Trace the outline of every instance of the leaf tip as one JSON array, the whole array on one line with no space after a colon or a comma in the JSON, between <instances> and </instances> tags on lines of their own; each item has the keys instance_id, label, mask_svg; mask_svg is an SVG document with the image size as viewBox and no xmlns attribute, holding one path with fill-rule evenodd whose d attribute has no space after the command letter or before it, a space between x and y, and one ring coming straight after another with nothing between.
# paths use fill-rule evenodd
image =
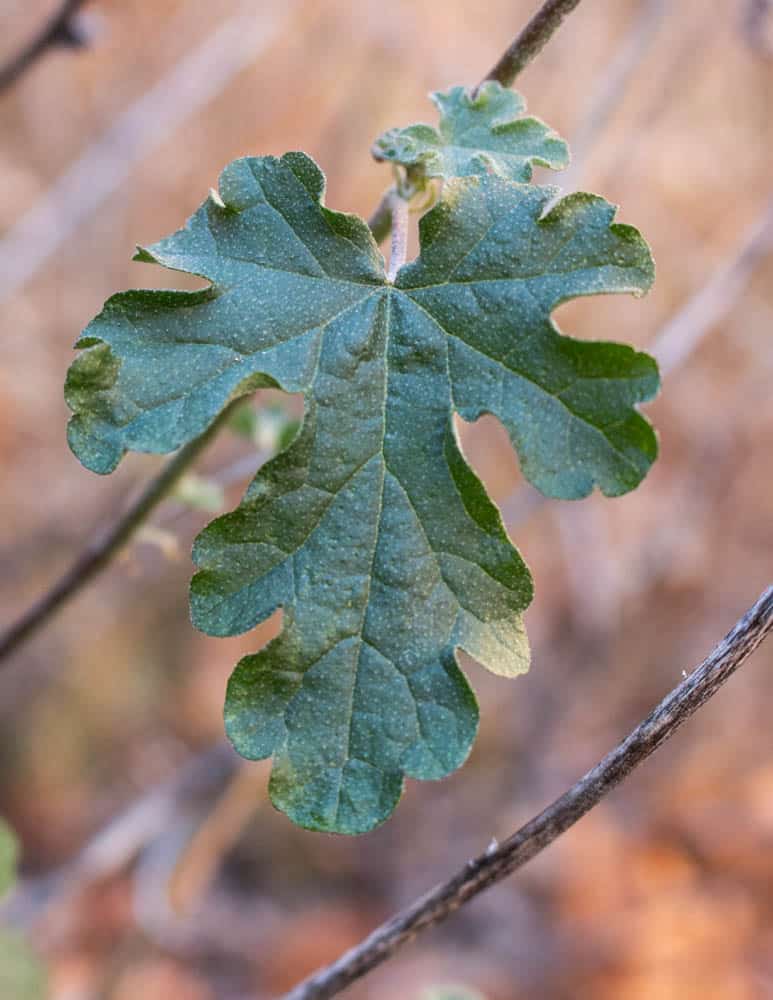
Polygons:
<instances>
[{"instance_id":1,"label":"leaf tip","mask_svg":"<svg viewBox=\"0 0 773 1000\"><path fill-rule=\"evenodd\" d=\"M155 264L157 261L149 248L140 245L136 245L135 253L132 258L132 262L138 262Z\"/></svg>"}]
</instances>

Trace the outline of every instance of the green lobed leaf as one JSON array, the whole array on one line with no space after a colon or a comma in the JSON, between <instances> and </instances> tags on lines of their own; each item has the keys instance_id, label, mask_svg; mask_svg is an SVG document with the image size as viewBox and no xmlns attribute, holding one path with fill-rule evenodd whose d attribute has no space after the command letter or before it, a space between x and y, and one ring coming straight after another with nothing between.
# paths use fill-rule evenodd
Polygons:
<instances>
[{"instance_id":1,"label":"green lobed leaf","mask_svg":"<svg viewBox=\"0 0 773 1000\"><path fill-rule=\"evenodd\" d=\"M486 81L474 96L467 88L456 86L444 93L437 92L430 95L440 113L438 129L423 123L389 130L377 139L372 148L374 159L398 164L429 177L453 178L491 172L517 182L530 181L534 164L561 170L569 163L568 146L545 123L534 117L522 117L526 106L523 96L492 81Z\"/></svg>"},{"instance_id":2,"label":"green lobed leaf","mask_svg":"<svg viewBox=\"0 0 773 1000\"><path fill-rule=\"evenodd\" d=\"M365 222L322 207L323 176L311 159L297 154L234 161L221 176L220 198L210 198L180 232L140 253L140 258L209 278L212 287L202 292L132 292L114 296L78 342L84 349L67 376L71 446L83 463L99 472L110 472L125 450L169 451L202 432L230 399L266 384L305 394L304 424L288 448L261 468L237 510L214 520L196 540L191 605L194 624L211 635L231 635L249 630L281 606L284 614L281 636L238 664L229 684L225 709L227 733L239 752L249 758L275 757L270 789L274 803L302 827L346 833L363 833L388 817L400 795L404 777L439 778L460 765L469 752L479 720L475 698L455 659L460 647L495 673L510 677L528 669L528 647L521 616L532 597L531 575L505 533L498 511L461 453L451 420L455 411L469 421L489 411L505 424L529 480L552 497L582 497L598 485L608 496L623 493L641 481L657 452L655 433L634 408L658 390L655 361L620 344L578 342L558 333L550 313L568 298L606 292L645 292L653 277L647 245L633 228L613 223L614 208L598 196L572 195L543 214L555 192L484 175L449 182L441 203L421 221L421 254L390 283Z\"/></svg>"}]
</instances>

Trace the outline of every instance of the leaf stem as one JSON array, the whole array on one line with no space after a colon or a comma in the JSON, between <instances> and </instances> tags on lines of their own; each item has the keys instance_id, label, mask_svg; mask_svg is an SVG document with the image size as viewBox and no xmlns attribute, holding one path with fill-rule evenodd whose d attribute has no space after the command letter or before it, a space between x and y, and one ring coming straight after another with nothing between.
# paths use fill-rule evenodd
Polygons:
<instances>
[{"instance_id":1,"label":"leaf stem","mask_svg":"<svg viewBox=\"0 0 773 1000\"><path fill-rule=\"evenodd\" d=\"M281 1000L327 1000L389 958L421 932L442 922L481 892L516 871L577 822L659 747L723 685L773 629L773 589L771 585L701 664L663 699L660 703L633 731L565 793L501 844L494 842L484 853L469 861L449 880L437 886L394 917L381 925L359 944L286 994Z\"/></svg>"},{"instance_id":2,"label":"leaf stem","mask_svg":"<svg viewBox=\"0 0 773 1000\"><path fill-rule=\"evenodd\" d=\"M393 185L384 192L378 205L368 221L368 225L377 244L381 244L389 235L392 227L392 197L396 189Z\"/></svg>"},{"instance_id":3,"label":"leaf stem","mask_svg":"<svg viewBox=\"0 0 773 1000\"><path fill-rule=\"evenodd\" d=\"M0 635L0 662L9 656L28 638L48 621L53 614L106 566L146 520L151 513L169 493L190 466L228 420L239 399L227 405L204 433L180 449L169 461L155 478L150 481L116 524L100 537L90 543L55 583L26 611Z\"/></svg>"},{"instance_id":4,"label":"leaf stem","mask_svg":"<svg viewBox=\"0 0 773 1000\"><path fill-rule=\"evenodd\" d=\"M398 271L406 261L407 251L409 215L408 202L397 190L393 190L390 195L389 202L390 217L392 225L392 233L389 268L387 276L388 282L394 282Z\"/></svg>"}]
</instances>

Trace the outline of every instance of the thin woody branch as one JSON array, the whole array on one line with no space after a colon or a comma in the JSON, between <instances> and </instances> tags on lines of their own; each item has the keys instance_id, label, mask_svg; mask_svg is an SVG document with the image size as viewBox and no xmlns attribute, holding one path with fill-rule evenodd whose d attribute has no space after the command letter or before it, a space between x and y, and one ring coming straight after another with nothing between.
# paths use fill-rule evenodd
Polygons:
<instances>
[{"instance_id":1,"label":"thin woody branch","mask_svg":"<svg viewBox=\"0 0 773 1000\"><path fill-rule=\"evenodd\" d=\"M528 64L536 57L564 20L579 4L581 0L546 0L528 23L496 63L483 78L482 83L488 80L494 80L508 88Z\"/></svg>"},{"instance_id":2,"label":"thin woody branch","mask_svg":"<svg viewBox=\"0 0 773 1000\"><path fill-rule=\"evenodd\" d=\"M58 46L81 47L84 43L84 39L75 27L75 17L86 0L65 0L32 39L0 69L0 92L9 88L50 49Z\"/></svg>"},{"instance_id":3,"label":"thin woody branch","mask_svg":"<svg viewBox=\"0 0 773 1000\"><path fill-rule=\"evenodd\" d=\"M658 706L621 742L574 785L544 810L506 840L471 860L456 874L379 927L359 944L286 994L281 1000L328 1000L389 958L420 933L442 922L481 892L513 873L575 824L646 759L710 698L743 663L773 629L773 589L771 585L701 664L662 700Z\"/></svg>"},{"instance_id":4,"label":"thin woody branch","mask_svg":"<svg viewBox=\"0 0 773 1000\"><path fill-rule=\"evenodd\" d=\"M4 632L0 634L0 662L11 655L22 643L47 622L56 611L104 568L129 540L163 499L167 496L191 465L228 419L235 403L225 408L204 434L185 445L148 484L115 525L102 536L87 546L81 554L47 592Z\"/></svg>"}]
</instances>

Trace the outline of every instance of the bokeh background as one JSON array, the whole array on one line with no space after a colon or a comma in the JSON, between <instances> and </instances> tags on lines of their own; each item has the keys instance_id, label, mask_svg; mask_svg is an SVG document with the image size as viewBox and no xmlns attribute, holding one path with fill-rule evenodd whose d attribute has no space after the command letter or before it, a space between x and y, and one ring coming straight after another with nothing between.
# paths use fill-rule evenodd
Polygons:
<instances>
[{"instance_id":1,"label":"bokeh background","mask_svg":"<svg viewBox=\"0 0 773 1000\"><path fill-rule=\"evenodd\" d=\"M621 204L620 219L640 227L653 247L659 278L649 297L590 299L561 308L557 322L577 336L620 339L655 349L666 370L662 395L647 411L659 430L663 455L639 491L620 499L545 503L523 483L505 434L492 418L461 428L467 454L504 512L511 535L533 568L537 597L527 616L534 653L531 674L511 683L467 667L482 704L480 736L467 766L441 783L411 783L392 821L356 840L303 833L265 803L266 765L240 767L221 741L223 688L233 663L275 633L275 619L240 639L208 639L190 627L186 600L190 540L216 509L232 507L299 401L260 397L253 438L225 432L203 457L183 496L166 502L129 549L20 651L0 677L0 810L23 840L22 880L0 916L32 945L48 969L47 997L63 1000L260 1000L282 991L539 809L590 766L708 651L768 582L773 562L773 17L765 0L585 0L518 82L532 109L575 144L575 165L553 183L596 191ZM169 284L170 276L130 260L135 243L152 241L179 226L234 156L305 149L324 166L330 206L369 215L391 177L369 157L369 143L383 128L433 118L427 91L479 79L536 7L536 0L265 0L91 0L72 24L84 48L53 47L0 98L0 624L6 624L46 587L161 465L155 456L130 456L109 480L85 472L66 449L62 382L76 335L114 289ZM620 789L544 854L350 990L352 1000L412 1000L443 983L460 983L490 1000L756 1000L773 994L773 652L764 647L715 699ZM0 0L0 65L25 44L59 5L55 0ZM0 995L22 999L24 973L5 971L0 948Z\"/></svg>"}]
</instances>

